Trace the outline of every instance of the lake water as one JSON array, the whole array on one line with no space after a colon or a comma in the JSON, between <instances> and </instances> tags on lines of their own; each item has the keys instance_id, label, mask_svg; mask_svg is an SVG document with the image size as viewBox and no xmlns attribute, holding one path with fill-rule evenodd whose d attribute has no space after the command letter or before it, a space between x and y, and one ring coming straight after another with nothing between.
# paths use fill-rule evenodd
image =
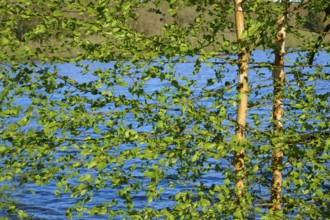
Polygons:
<instances>
[{"instance_id":1,"label":"lake water","mask_svg":"<svg viewBox=\"0 0 330 220\"><path fill-rule=\"evenodd\" d=\"M15 192L11 195L19 200L18 207L33 216L33 219L65 219L65 210L73 204L77 199L71 198L69 194L62 194L58 199L53 193L57 188L54 182L45 186L37 187L31 183L19 187L22 193ZM221 65L217 64L213 67L206 64L202 64L200 71L193 75L194 65L192 61L196 58L187 58L187 62L183 63L178 63L174 65L174 70L178 76L186 77L199 83L193 88L196 95L202 94L205 88L210 90L224 86L227 81L234 85L236 83L237 69L236 65L223 65L223 78L211 86L207 86L207 80L215 78L215 72L219 69ZM266 68L251 68L249 79L252 90L250 99L253 103L262 100L262 107L251 109L248 114L259 114L263 119L259 126L266 129L269 125L272 106L270 101L267 102L263 96L272 92L272 86L259 86L272 84L271 72ZM97 68L104 70L114 68L114 62L106 63L84 61L80 63L84 65L89 65L89 72L84 73L84 68L72 63L57 64L58 71L61 76L68 76L79 83L90 82L99 78L92 74ZM137 193L134 198L136 209L148 206L155 208L172 207L176 202L166 199L184 190L193 190L195 186L188 184L181 184L172 189L168 185L171 179L166 179L160 183L165 190L162 196L163 200L156 201L150 204L142 193ZM117 198L119 198L115 190L110 188L106 188L98 191L95 191L92 204L97 204ZM169 82L160 80L156 78L152 78L145 84L144 89L146 92L150 93L170 86ZM206 186L210 186L214 183L222 184L225 178L214 172L210 171L201 175ZM272 62L273 56L272 52L255 51L252 58L257 62ZM314 85L319 94L330 93L329 81L314 80L309 83ZM330 53L321 52L316 59L316 64L329 64L330 60ZM114 87L117 96L121 95L130 96L128 90L119 86ZM205 97L198 102L207 107L212 107L214 99ZM32 100L23 96L15 101L25 107L30 104ZM74 217L74 219L106 219L106 216L91 216L85 215L82 217ZM93 134L93 128L75 138L83 138L87 135L97 138L98 134ZM133 159L125 162L125 167L129 167L134 164L140 166L141 161ZM287 65L291 64L295 61L297 54L287 54ZM231 167L230 161L221 159L221 161L215 161L209 160L208 162L220 163L226 167ZM235 106L227 103L229 109L227 115L235 117ZM58 91L49 99L60 100L63 98L63 93ZM225 96L228 99L235 96L235 86L231 90L226 92ZM138 128L138 132L147 132L152 128L149 124ZM103 108L98 108L98 112L109 111L113 106L110 103ZM25 129L41 129L36 122L32 123ZM134 79L127 77L122 77L128 84L133 83ZM234 130L233 126L228 122L227 126L229 127L228 133L232 134ZM137 177L143 178L143 173L136 171L132 174ZM287 78L289 84L294 76L288 73ZM119 202L116 208L125 208L124 204ZM7 217L6 213L0 211L0 217ZM252 118L250 117L247 122L254 126ZM263 196L268 197L269 194L266 188ZM224 62L220 59L215 59L210 62ZM329 74L330 68L328 67L323 70ZM82 96L89 96L89 94L77 93ZM132 146L121 146L124 150ZM286 67L286 72L290 73L291 69ZM29 193L30 188L34 190L34 194ZM127 123L131 120L128 113ZM305 69L306 73L314 69ZM168 173L175 172L174 168ZM13 215L9 219L16 219ZM179 83L184 83L184 81L179 81ZM101 126L101 130L106 128ZM68 88L64 87L63 91ZM48 65L40 65L44 67ZM328 97L328 105L330 101Z\"/></svg>"}]
</instances>

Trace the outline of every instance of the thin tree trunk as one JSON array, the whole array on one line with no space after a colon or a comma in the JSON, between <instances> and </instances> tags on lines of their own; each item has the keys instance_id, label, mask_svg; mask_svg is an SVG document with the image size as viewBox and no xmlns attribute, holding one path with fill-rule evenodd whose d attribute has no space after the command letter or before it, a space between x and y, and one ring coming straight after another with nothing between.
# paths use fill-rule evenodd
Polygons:
<instances>
[{"instance_id":1,"label":"thin tree trunk","mask_svg":"<svg viewBox=\"0 0 330 220\"><path fill-rule=\"evenodd\" d=\"M327 24L324 29L322 33L321 32L317 40L317 41L314 46L312 51L308 54L308 61L309 65L312 65L314 60L315 54L318 50L327 34L330 30L330 24ZM324 11L325 12L325 16L323 20L323 23L326 24L328 19L329 17L330 19L330 3Z\"/></svg>"},{"instance_id":2,"label":"thin tree trunk","mask_svg":"<svg viewBox=\"0 0 330 220\"><path fill-rule=\"evenodd\" d=\"M237 118L236 120L237 124L236 133L238 144L245 138L245 132L246 120L248 97L248 65L250 54L242 41L241 37L244 30L244 17L243 10L242 6L243 0L234 0L235 8L235 14L236 30L237 40L240 45L241 49L238 55L238 94L238 101ZM243 148L234 154L234 168L236 179L235 186L237 190L237 194L238 198L243 194L244 188L244 157L245 155Z\"/></svg>"},{"instance_id":3,"label":"thin tree trunk","mask_svg":"<svg viewBox=\"0 0 330 220\"><path fill-rule=\"evenodd\" d=\"M283 113L283 90L285 80L284 63L285 49L285 45L286 31L284 21L286 18L286 16L282 16L278 21L277 26L278 26L278 30L276 38L275 59L275 63L273 71L274 98L273 109L274 131L274 137L276 138L280 137L283 129L283 125L281 121ZM283 143L275 141L275 142L272 154L272 175L271 198L272 204L271 209L276 210L281 210L282 185L283 149Z\"/></svg>"}]
</instances>

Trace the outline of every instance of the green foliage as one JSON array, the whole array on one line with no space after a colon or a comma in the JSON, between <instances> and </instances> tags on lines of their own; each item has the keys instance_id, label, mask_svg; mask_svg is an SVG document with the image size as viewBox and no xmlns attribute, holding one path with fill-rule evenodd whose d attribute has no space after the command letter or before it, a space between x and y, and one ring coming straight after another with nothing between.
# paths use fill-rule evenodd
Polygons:
<instances>
[{"instance_id":1,"label":"green foliage","mask_svg":"<svg viewBox=\"0 0 330 220\"><path fill-rule=\"evenodd\" d=\"M12 192L19 193L22 186L32 184L37 187L55 184L57 188L53 193L60 199L67 195L74 199L74 204L66 210L66 216L71 219L81 215L104 215L111 219L116 217L138 219L162 218L175 219L209 219L254 218L273 219L292 216L298 218L322 218L329 215L330 200L329 193L329 92L323 94L316 90L316 84L329 82L328 70L319 65L315 70L304 66L304 53L299 54L289 70L290 77L286 83L285 97L284 134L280 137L274 137L268 110L264 114L256 113L256 109L263 110L272 100L271 85L261 84L251 88L246 141L237 145L234 133L235 126L234 114L238 96L232 91L237 85L236 81L226 80L226 76L236 75L234 65L236 60L230 57L231 53L238 53L240 45L230 39L226 33L234 28L232 1L167 1L167 11L160 11L161 1L132 0L128 1L51 1L0 1L1 22L0 35L0 80L0 124L0 208L5 209L23 219L30 215L21 209ZM249 50L274 48L277 20L286 9L284 5L260 0L244 2L246 25L243 40ZM269 188L272 182L268 179L270 172L271 151L278 142L283 142L285 156L283 190L283 210L276 212L267 209ZM139 10L149 8L149 13L163 13L170 18L158 34L151 35L137 30L133 24L139 20ZM234 175L232 164L232 155L243 147L246 151L245 192L241 198L235 198ZM272 61L266 63L255 63L253 59L251 64L256 71L259 82L271 77ZM195 16L187 25L180 25L177 20L180 9L186 5L195 10ZM97 193L114 192L115 196L104 201L93 201ZM68 75L59 65L76 65L77 72ZM105 68L92 68L91 62L112 63ZM147 86L156 82L165 85L148 92ZM227 56L219 63L215 63L213 58L224 52ZM192 66L186 73L180 73L177 68L187 64ZM23 36L17 36L17 30L22 25L28 25ZM169 207L156 208L157 203L164 200L169 202ZM141 206L135 201L138 196L143 197L146 205ZM90 75L94 80L87 82L75 80ZM289 27L288 32L298 36L299 32ZM307 50L311 44L307 41L300 47ZM206 181L207 175L211 175L215 182ZM197 79L200 75L204 76L202 81Z\"/></svg>"}]
</instances>

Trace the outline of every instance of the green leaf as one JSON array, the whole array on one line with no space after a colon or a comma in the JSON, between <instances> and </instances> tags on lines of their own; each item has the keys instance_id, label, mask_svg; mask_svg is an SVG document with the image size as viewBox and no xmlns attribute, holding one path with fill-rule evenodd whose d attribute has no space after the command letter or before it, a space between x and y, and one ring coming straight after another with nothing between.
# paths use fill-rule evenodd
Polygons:
<instances>
[{"instance_id":1,"label":"green leaf","mask_svg":"<svg viewBox=\"0 0 330 220\"><path fill-rule=\"evenodd\" d=\"M173 137L166 136L168 137L164 137L163 140L164 142L168 143L172 143L173 141Z\"/></svg>"},{"instance_id":2,"label":"green leaf","mask_svg":"<svg viewBox=\"0 0 330 220\"><path fill-rule=\"evenodd\" d=\"M206 199L202 198L201 197L200 202L201 206L204 207L210 206L210 201Z\"/></svg>"},{"instance_id":3,"label":"green leaf","mask_svg":"<svg viewBox=\"0 0 330 220\"><path fill-rule=\"evenodd\" d=\"M196 152L193 156L191 160L193 161L191 162L194 162L200 158L200 152Z\"/></svg>"},{"instance_id":4,"label":"green leaf","mask_svg":"<svg viewBox=\"0 0 330 220\"><path fill-rule=\"evenodd\" d=\"M324 194L323 193L321 189L318 189L315 193L317 196L322 197L323 197Z\"/></svg>"},{"instance_id":5,"label":"green leaf","mask_svg":"<svg viewBox=\"0 0 330 220\"><path fill-rule=\"evenodd\" d=\"M0 153L2 153L6 151L6 147L4 146L0 146Z\"/></svg>"},{"instance_id":6,"label":"green leaf","mask_svg":"<svg viewBox=\"0 0 330 220\"><path fill-rule=\"evenodd\" d=\"M93 179L89 173L85 174L85 175L80 177L78 180L78 182L83 182L87 181L88 182L92 182L93 180Z\"/></svg>"}]
</instances>

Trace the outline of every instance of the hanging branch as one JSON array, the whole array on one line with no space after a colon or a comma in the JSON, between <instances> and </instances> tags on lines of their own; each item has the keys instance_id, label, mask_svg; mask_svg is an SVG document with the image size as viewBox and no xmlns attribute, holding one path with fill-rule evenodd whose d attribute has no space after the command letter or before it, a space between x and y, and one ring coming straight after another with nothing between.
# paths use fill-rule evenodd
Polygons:
<instances>
[{"instance_id":1,"label":"hanging branch","mask_svg":"<svg viewBox=\"0 0 330 220\"><path fill-rule=\"evenodd\" d=\"M312 65L314 60L315 55L322 43L326 35L330 30L330 24L328 24L320 34L312 50L308 55L308 61L309 65ZM325 12L325 16L323 20L323 23L326 23L327 20L330 16L330 3L324 11Z\"/></svg>"}]
</instances>

